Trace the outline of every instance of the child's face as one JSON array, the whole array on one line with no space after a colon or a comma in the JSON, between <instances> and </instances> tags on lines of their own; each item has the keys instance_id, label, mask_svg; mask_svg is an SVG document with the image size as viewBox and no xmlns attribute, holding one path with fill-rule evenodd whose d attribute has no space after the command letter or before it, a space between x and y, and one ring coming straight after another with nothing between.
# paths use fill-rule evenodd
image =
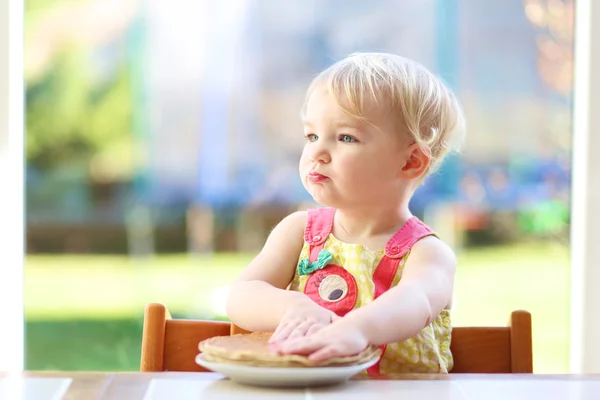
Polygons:
<instances>
[{"instance_id":1,"label":"child's face","mask_svg":"<svg viewBox=\"0 0 600 400\"><path fill-rule=\"evenodd\" d=\"M338 208L372 206L397 200L402 196L407 183L401 176L401 171L406 161L405 153L408 145L403 132L399 132L399 124L397 119L375 107L366 107L365 116L374 126L349 115L338 105L335 99L327 90L318 88L311 94L306 106L304 125L306 140L299 167L302 181L308 191L318 203Z\"/></svg>"}]
</instances>

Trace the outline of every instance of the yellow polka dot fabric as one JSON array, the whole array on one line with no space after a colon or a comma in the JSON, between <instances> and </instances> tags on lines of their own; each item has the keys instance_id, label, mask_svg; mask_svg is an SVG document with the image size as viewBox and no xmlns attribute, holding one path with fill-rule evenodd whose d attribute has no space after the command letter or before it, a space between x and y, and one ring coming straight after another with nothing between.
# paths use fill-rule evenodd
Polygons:
<instances>
[{"instance_id":1,"label":"yellow polka dot fabric","mask_svg":"<svg viewBox=\"0 0 600 400\"><path fill-rule=\"evenodd\" d=\"M451 330L450 310L444 310L426 327L415 336L404 341L388 344L380 363L380 373L384 374L393 373L447 373L453 368L453 358L450 350ZM384 250L372 251L359 244L349 244L339 240L330 234L324 244L324 249L329 251L333 256L331 264L341 266L353 276L356 281L358 290L357 300L354 309L372 303L374 297L375 287L372 279L375 268L384 255ZM289 289L304 292L305 286L310 275L300 276L296 273ZM400 265L392 283L392 287L396 286L401 280L403 267L410 254L410 250L400 261ZM310 249L309 244L305 243L299 257L299 261L308 257Z\"/></svg>"}]
</instances>

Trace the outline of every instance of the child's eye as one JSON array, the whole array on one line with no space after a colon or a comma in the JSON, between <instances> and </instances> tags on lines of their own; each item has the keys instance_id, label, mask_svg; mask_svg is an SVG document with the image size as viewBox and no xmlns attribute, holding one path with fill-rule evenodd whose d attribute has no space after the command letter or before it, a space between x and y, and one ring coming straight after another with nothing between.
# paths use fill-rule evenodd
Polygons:
<instances>
[{"instance_id":1,"label":"child's eye","mask_svg":"<svg viewBox=\"0 0 600 400\"><path fill-rule=\"evenodd\" d=\"M340 135L340 136L339 140L345 143L349 143L356 142L357 140L351 136L347 135Z\"/></svg>"},{"instance_id":2,"label":"child's eye","mask_svg":"<svg viewBox=\"0 0 600 400\"><path fill-rule=\"evenodd\" d=\"M311 134L306 134L305 136L307 140L307 141L312 142L316 142L318 140L318 136L316 134L310 133Z\"/></svg>"}]
</instances>

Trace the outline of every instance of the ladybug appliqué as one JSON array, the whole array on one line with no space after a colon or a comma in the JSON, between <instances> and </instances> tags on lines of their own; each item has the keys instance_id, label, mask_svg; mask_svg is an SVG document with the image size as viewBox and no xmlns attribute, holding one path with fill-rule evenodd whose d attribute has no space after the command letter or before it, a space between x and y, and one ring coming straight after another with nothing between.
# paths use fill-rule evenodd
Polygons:
<instances>
[{"instance_id":1,"label":"ladybug appliqu\u00e9","mask_svg":"<svg viewBox=\"0 0 600 400\"><path fill-rule=\"evenodd\" d=\"M312 273L308 279L305 286L304 293L321 306L335 312L338 316L343 316L353 309L356 304L358 291L356 281L352 274L339 265L328 265Z\"/></svg>"}]
</instances>

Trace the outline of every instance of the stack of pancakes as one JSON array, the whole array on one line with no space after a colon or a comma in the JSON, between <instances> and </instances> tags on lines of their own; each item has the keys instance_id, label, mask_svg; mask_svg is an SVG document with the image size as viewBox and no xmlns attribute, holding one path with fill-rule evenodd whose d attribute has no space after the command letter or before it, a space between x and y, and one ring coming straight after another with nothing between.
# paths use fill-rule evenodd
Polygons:
<instances>
[{"instance_id":1,"label":"stack of pancakes","mask_svg":"<svg viewBox=\"0 0 600 400\"><path fill-rule=\"evenodd\" d=\"M268 343L271 333L261 333L257 332L248 334L238 334L230 336L221 336L210 338L199 343L199 349L203 354L205 359L212 362L265 367L330 367L356 365L361 364L381 355L381 350L375 346L368 347L358 354L353 356L337 357L319 363L309 360L307 356L291 354L282 355L274 351Z\"/></svg>"}]
</instances>

